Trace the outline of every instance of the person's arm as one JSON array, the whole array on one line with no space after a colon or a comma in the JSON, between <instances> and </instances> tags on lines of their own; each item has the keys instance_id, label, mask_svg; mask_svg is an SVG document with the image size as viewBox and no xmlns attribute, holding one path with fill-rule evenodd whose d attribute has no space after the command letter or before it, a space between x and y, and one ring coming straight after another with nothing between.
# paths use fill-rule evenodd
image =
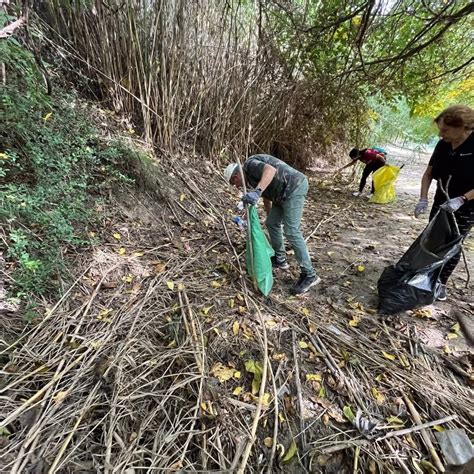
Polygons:
<instances>
[{"instance_id":1,"label":"person's arm","mask_svg":"<svg viewBox=\"0 0 474 474\"><path fill-rule=\"evenodd\" d=\"M264 207L267 217L269 214L272 206L272 202L266 198L263 198Z\"/></svg>"},{"instance_id":2,"label":"person's arm","mask_svg":"<svg viewBox=\"0 0 474 474\"><path fill-rule=\"evenodd\" d=\"M425 213L428 207L428 193L433 177L433 166L428 165L422 177L421 183L420 198L418 202L415 207L414 214L416 218Z\"/></svg>"},{"instance_id":3,"label":"person's arm","mask_svg":"<svg viewBox=\"0 0 474 474\"><path fill-rule=\"evenodd\" d=\"M269 186L274 177L276 173L276 168L270 165L266 164L265 164L263 169L261 178L257 186L262 192Z\"/></svg>"},{"instance_id":4,"label":"person's arm","mask_svg":"<svg viewBox=\"0 0 474 474\"><path fill-rule=\"evenodd\" d=\"M471 189L471 190L463 194L465 195L463 195L468 201L473 200L474 200L474 189Z\"/></svg>"},{"instance_id":5,"label":"person's arm","mask_svg":"<svg viewBox=\"0 0 474 474\"><path fill-rule=\"evenodd\" d=\"M443 205L439 206L449 212L455 212L461 207L472 199L474 199L474 188L461 196L455 197L447 200Z\"/></svg>"},{"instance_id":6,"label":"person's arm","mask_svg":"<svg viewBox=\"0 0 474 474\"><path fill-rule=\"evenodd\" d=\"M339 172L340 172L345 169L349 167L354 166L357 162L359 160L355 159L353 160L341 168L336 171Z\"/></svg>"},{"instance_id":7,"label":"person's arm","mask_svg":"<svg viewBox=\"0 0 474 474\"><path fill-rule=\"evenodd\" d=\"M272 181L276 173L276 168L268 164L264 164L263 168L261 168L261 176L256 188L256 189L249 191L243 196L242 201L247 204L256 205L262 194ZM256 166L260 166L264 163L252 163Z\"/></svg>"},{"instance_id":8,"label":"person's arm","mask_svg":"<svg viewBox=\"0 0 474 474\"><path fill-rule=\"evenodd\" d=\"M428 196L428 192L433 178L432 171L433 171L433 167L429 165L426 169L422 177L421 184L420 199L427 199Z\"/></svg>"},{"instance_id":9,"label":"person's arm","mask_svg":"<svg viewBox=\"0 0 474 474\"><path fill-rule=\"evenodd\" d=\"M386 162L386 157L385 155L381 153L377 153L377 156L376 154L377 159L385 164Z\"/></svg>"}]
</instances>

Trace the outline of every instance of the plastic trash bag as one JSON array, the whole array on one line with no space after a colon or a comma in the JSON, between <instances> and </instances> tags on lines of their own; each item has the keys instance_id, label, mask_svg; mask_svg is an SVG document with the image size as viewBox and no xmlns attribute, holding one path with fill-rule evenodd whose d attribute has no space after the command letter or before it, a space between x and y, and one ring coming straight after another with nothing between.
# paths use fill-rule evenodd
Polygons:
<instances>
[{"instance_id":1,"label":"plastic trash bag","mask_svg":"<svg viewBox=\"0 0 474 474\"><path fill-rule=\"evenodd\" d=\"M378 282L379 306L379 314L393 314L420 306L431 304L437 297L440 285L439 276L445 263L451 259L461 248L462 237L457 230L453 215L441 209L430 222L424 230L396 264L385 268Z\"/></svg>"},{"instance_id":2,"label":"plastic trash bag","mask_svg":"<svg viewBox=\"0 0 474 474\"><path fill-rule=\"evenodd\" d=\"M248 274L252 277L255 275L255 279L258 287L262 294L266 296L270 293L273 285L273 279L271 258L274 254L274 250L269 243L261 227L255 206L249 206L249 223L247 235L246 258L246 266ZM253 253L253 259L250 257Z\"/></svg>"},{"instance_id":3,"label":"plastic trash bag","mask_svg":"<svg viewBox=\"0 0 474 474\"><path fill-rule=\"evenodd\" d=\"M392 165L385 165L374 172L373 179L375 191L369 202L382 204L391 202L396 199L396 193L394 184L400 171L399 167Z\"/></svg>"}]
</instances>

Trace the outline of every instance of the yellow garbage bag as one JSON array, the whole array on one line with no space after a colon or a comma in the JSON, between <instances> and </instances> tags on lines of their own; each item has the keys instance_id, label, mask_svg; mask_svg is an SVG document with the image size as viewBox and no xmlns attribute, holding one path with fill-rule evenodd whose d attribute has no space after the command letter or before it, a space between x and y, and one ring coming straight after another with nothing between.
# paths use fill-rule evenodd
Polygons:
<instances>
[{"instance_id":1,"label":"yellow garbage bag","mask_svg":"<svg viewBox=\"0 0 474 474\"><path fill-rule=\"evenodd\" d=\"M391 202L396 199L396 194L394 185L401 168L393 165L385 165L374 172L373 179L375 191L369 202L382 204Z\"/></svg>"}]
</instances>

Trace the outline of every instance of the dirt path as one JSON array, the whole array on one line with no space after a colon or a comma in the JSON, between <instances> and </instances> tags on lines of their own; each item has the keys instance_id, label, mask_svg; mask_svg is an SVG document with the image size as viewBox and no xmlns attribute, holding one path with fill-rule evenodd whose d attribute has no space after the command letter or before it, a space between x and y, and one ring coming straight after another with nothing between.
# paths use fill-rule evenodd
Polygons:
<instances>
[{"instance_id":1,"label":"dirt path","mask_svg":"<svg viewBox=\"0 0 474 474\"><path fill-rule=\"evenodd\" d=\"M351 193L357 186L344 186L320 179L322 174L314 173L310 178L310 196L305 212L303 227L313 261L323 282L308 298L310 304L317 304L321 301L333 301L340 305L358 302L371 311L375 311L377 304L377 281L384 268L398 260L427 224L427 215L419 219L413 218L413 210L419 195L420 180L430 156L429 152L420 154L404 148L388 147L390 164L404 165L396 184L398 198L395 202L384 205L371 204L366 197L353 197ZM436 346L444 346L446 333L455 321L447 315L451 307L463 308L469 315L473 309L473 280L466 290L467 273L462 260L454 273L448 287L449 297L445 303L438 302L427 308L430 315L430 324L411 318L412 322L419 323L424 327L429 326L433 340L428 342ZM275 290L283 294L299 272L293 261L292 272L278 278ZM472 235L466 240L464 247L468 261L470 274L474 275L474 241ZM434 182L430 194L431 203L435 188ZM364 267L364 271L357 271L360 266Z\"/></svg>"}]
</instances>

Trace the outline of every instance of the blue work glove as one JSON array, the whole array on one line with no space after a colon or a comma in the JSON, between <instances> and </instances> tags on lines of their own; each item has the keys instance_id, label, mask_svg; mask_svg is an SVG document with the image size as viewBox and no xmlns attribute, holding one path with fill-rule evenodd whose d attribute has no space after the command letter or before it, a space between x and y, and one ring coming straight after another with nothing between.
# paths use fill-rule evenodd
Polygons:
<instances>
[{"instance_id":1,"label":"blue work glove","mask_svg":"<svg viewBox=\"0 0 474 474\"><path fill-rule=\"evenodd\" d=\"M440 206L440 208L452 213L456 211L463 205L464 205L466 201L464 197L460 196L455 198L450 199Z\"/></svg>"},{"instance_id":2,"label":"blue work glove","mask_svg":"<svg viewBox=\"0 0 474 474\"><path fill-rule=\"evenodd\" d=\"M245 229L247 226L247 221L238 216L236 216L232 218L232 222L233 222L238 225L241 229Z\"/></svg>"},{"instance_id":3,"label":"blue work glove","mask_svg":"<svg viewBox=\"0 0 474 474\"><path fill-rule=\"evenodd\" d=\"M242 201L247 204L254 205L256 205L262 193L262 191L261 190L257 188L257 189L246 193L242 198Z\"/></svg>"},{"instance_id":4,"label":"blue work glove","mask_svg":"<svg viewBox=\"0 0 474 474\"><path fill-rule=\"evenodd\" d=\"M415 218L418 218L420 215L425 213L427 209L428 205L428 199L424 198L420 198L419 202L416 204L414 212Z\"/></svg>"}]
</instances>

